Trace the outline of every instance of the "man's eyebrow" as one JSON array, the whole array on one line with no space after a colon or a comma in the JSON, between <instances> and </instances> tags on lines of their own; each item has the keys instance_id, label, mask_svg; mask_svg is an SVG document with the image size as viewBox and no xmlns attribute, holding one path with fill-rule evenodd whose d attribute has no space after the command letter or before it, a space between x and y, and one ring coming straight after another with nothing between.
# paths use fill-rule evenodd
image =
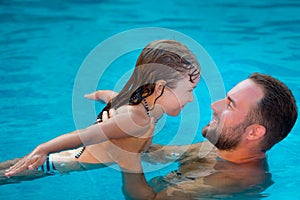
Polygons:
<instances>
[{"instance_id":1,"label":"man's eyebrow","mask_svg":"<svg viewBox=\"0 0 300 200\"><path fill-rule=\"evenodd\" d=\"M234 107L236 107L236 102L231 96L227 94L227 99L231 102L233 103Z\"/></svg>"}]
</instances>

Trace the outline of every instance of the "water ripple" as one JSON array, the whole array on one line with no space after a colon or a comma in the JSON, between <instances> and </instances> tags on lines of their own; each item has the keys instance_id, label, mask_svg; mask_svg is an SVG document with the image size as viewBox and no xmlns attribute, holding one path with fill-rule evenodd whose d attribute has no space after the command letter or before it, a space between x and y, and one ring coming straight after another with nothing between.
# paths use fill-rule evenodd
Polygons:
<instances>
[{"instance_id":1,"label":"water ripple","mask_svg":"<svg viewBox=\"0 0 300 200\"><path fill-rule=\"evenodd\" d=\"M294 20L278 20L268 21L263 24L264 27L273 27L288 26L300 26L300 20L296 20L298 19Z\"/></svg>"},{"instance_id":2,"label":"water ripple","mask_svg":"<svg viewBox=\"0 0 300 200\"><path fill-rule=\"evenodd\" d=\"M300 3L283 3L281 2L273 3L274 2L267 4L255 5L250 6L253 8L264 9L268 9L272 8L271 9L275 8L286 9L293 9L300 8Z\"/></svg>"}]
</instances>

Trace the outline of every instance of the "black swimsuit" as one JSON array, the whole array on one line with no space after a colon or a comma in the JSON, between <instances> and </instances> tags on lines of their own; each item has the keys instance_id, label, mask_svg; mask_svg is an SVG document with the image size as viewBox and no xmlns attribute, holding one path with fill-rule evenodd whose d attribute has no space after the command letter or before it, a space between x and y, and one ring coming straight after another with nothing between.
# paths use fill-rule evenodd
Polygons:
<instances>
[{"instance_id":1,"label":"black swimsuit","mask_svg":"<svg viewBox=\"0 0 300 200\"><path fill-rule=\"evenodd\" d=\"M146 110L148 116L150 119L150 112L149 107L146 100L144 98L143 100L144 104L143 104ZM80 151L75 155L75 158L78 159L84 151L86 147L84 147L86 146L82 147ZM97 118L96 123L100 123L101 121L101 119Z\"/></svg>"}]
</instances>

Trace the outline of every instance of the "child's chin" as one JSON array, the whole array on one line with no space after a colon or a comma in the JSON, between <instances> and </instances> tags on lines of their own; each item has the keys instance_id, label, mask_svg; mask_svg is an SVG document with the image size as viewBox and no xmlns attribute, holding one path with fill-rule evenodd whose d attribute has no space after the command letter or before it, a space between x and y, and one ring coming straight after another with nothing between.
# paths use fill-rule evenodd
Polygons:
<instances>
[{"instance_id":1,"label":"child's chin","mask_svg":"<svg viewBox=\"0 0 300 200\"><path fill-rule=\"evenodd\" d=\"M173 113L168 113L169 116L174 116L174 117L179 115L181 113L179 112L171 112Z\"/></svg>"}]
</instances>

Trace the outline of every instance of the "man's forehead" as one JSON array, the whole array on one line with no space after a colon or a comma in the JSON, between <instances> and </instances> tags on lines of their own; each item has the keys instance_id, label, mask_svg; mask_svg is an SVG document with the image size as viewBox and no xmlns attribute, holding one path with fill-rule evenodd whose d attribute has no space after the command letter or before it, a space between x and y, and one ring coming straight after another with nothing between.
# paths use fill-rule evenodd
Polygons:
<instances>
[{"instance_id":1,"label":"man's forehead","mask_svg":"<svg viewBox=\"0 0 300 200\"><path fill-rule=\"evenodd\" d=\"M229 93L234 94L238 92L243 91L249 89L249 88L251 84L248 80L247 78L246 80L244 80L240 82L232 88L229 92Z\"/></svg>"},{"instance_id":2,"label":"man's forehead","mask_svg":"<svg viewBox=\"0 0 300 200\"><path fill-rule=\"evenodd\" d=\"M236 97L243 96L251 98L259 99L263 97L263 93L261 88L251 80L249 79L245 79L247 80L244 80L239 83L234 87L230 90L228 94L232 96L238 98Z\"/></svg>"}]
</instances>

